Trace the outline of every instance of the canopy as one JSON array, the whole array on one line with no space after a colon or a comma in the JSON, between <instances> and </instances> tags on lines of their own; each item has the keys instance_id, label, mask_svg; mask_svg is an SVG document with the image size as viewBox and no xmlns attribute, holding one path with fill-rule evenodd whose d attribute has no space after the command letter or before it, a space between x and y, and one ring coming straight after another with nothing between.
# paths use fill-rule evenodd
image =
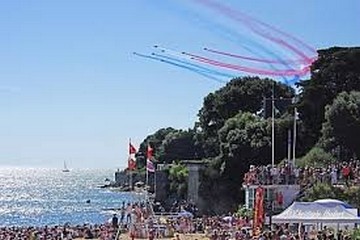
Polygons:
<instances>
[{"instance_id":1,"label":"canopy","mask_svg":"<svg viewBox=\"0 0 360 240\"><path fill-rule=\"evenodd\" d=\"M319 222L324 223L360 223L360 218L353 212L348 209L344 206L340 204L324 204L316 202L295 202L281 213L272 217L272 223L317 223Z\"/></svg>"},{"instance_id":2,"label":"canopy","mask_svg":"<svg viewBox=\"0 0 360 240\"><path fill-rule=\"evenodd\" d=\"M348 209L352 209L353 207L345 202L335 199L320 199L313 202L318 203L320 203L324 205L324 204L328 206L335 205L341 205Z\"/></svg>"}]
</instances>

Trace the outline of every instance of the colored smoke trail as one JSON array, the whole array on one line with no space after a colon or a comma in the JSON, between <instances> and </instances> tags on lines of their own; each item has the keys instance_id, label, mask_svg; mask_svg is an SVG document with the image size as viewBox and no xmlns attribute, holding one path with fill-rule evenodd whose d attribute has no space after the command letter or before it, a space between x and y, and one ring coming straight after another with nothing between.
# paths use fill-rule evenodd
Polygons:
<instances>
[{"instance_id":1,"label":"colored smoke trail","mask_svg":"<svg viewBox=\"0 0 360 240\"><path fill-rule=\"evenodd\" d=\"M304 60L294 60L286 59L288 60L282 59L281 61L277 60L265 59L256 58L240 55L230 53L222 51L212 49L208 48L204 48L204 50L209 52L225 56L236 58L253 61L258 62L266 63L279 64L285 64L283 63L290 64L296 64L305 63ZM312 58L313 62L316 58Z\"/></svg>"},{"instance_id":2,"label":"colored smoke trail","mask_svg":"<svg viewBox=\"0 0 360 240\"><path fill-rule=\"evenodd\" d=\"M214 22L213 19L209 19L201 16L179 6L175 6L169 2L165 2L160 6L165 6L173 12L176 13L180 12L180 16L184 19L191 22L196 24L212 33L216 33L216 35L226 40L237 44L244 49L254 55L260 58L265 58L260 52L267 55L272 58L276 59L280 63L289 68L291 68L287 62L282 60L282 58L270 48L265 46L254 40L245 35L231 29L219 23ZM277 70L274 66L274 70Z\"/></svg>"},{"instance_id":3,"label":"colored smoke trail","mask_svg":"<svg viewBox=\"0 0 360 240\"><path fill-rule=\"evenodd\" d=\"M195 55L188 53L181 53L174 50L156 45L153 47L164 53L166 53L178 58L180 58L188 60L195 60L204 64L210 65L209 64L208 62L200 61L199 61L193 58L196 57L203 58L203 60L217 61L211 59L200 57L202 56ZM277 76L281 77L284 83L287 84L299 79L299 77L295 77L291 80L288 80L287 77L295 75L296 74L290 74L285 76L277 74L266 74L262 73L261 75L266 75ZM214 66L214 64L211 66L222 67L216 64L221 62L217 62ZM240 71L239 69L234 69L232 66L230 69ZM278 69L274 69L273 67L274 72L273 70L272 73L278 71ZM252 71L243 71L249 73L255 73ZM296 70L288 69L290 70L285 70L288 71L294 71ZM298 75L298 71L297 70L296 75ZM230 68L226 67L224 68L228 68L228 70ZM272 66L271 64L268 65ZM257 74L259 73L257 72L256 72Z\"/></svg>"},{"instance_id":4,"label":"colored smoke trail","mask_svg":"<svg viewBox=\"0 0 360 240\"><path fill-rule=\"evenodd\" d=\"M293 76L297 75L301 76L306 74L310 71L310 67L304 67L303 69L299 70L280 70L274 71L261 69L246 67L239 65L225 63L207 58L189 53L183 53L186 55L191 56L194 60L207 64L220 67L225 68L241 71L251 73L263 75L284 76Z\"/></svg>"},{"instance_id":5,"label":"colored smoke trail","mask_svg":"<svg viewBox=\"0 0 360 240\"><path fill-rule=\"evenodd\" d=\"M168 60L182 64L188 65L210 74L217 75L230 78L234 78L237 76L229 74L225 73L215 70L210 69L202 66L198 64L193 63L183 60L178 59L164 55L155 53L152 53L152 55L162 59L164 59Z\"/></svg>"},{"instance_id":6,"label":"colored smoke trail","mask_svg":"<svg viewBox=\"0 0 360 240\"><path fill-rule=\"evenodd\" d=\"M148 55L142 54L135 52L133 52L133 54L140 57L157 61L161 62L174 66L188 70L196 73L202 76L220 83L224 83L227 81L224 81L204 72L192 67L187 66L180 64L175 63L170 61Z\"/></svg>"},{"instance_id":7,"label":"colored smoke trail","mask_svg":"<svg viewBox=\"0 0 360 240\"><path fill-rule=\"evenodd\" d=\"M282 60L282 58L279 53L274 52L271 48L267 47L243 34L240 33L232 29L214 21L213 19L207 18L182 7L173 3L174 2L169 1L160 5L166 8L174 13L179 15L184 19L191 22L191 24L196 24L212 33L214 33L218 36L226 40L234 43L238 45L253 55L259 58L265 58L265 56L272 58L276 60L283 65L289 69L293 69L293 67L288 63ZM269 68L273 70L278 70L278 67L274 66L272 63L268 63ZM282 81L287 84L289 81L286 76L281 76Z\"/></svg>"},{"instance_id":8,"label":"colored smoke trail","mask_svg":"<svg viewBox=\"0 0 360 240\"><path fill-rule=\"evenodd\" d=\"M207 7L213 9L234 20L242 23L255 33L262 37L279 45L290 50L300 57L308 63L312 64L311 58L301 51L294 46L282 39L275 37L270 34L266 34L263 30L258 27L258 25L261 25L280 34L289 38L302 44L303 47L310 48L314 53L314 49L309 46L298 39L288 34L260 21L248 16L238 11L236 11L226 6L216 2L209 0L193 0L201 3Z\"/></svg>"},{"instance_id":9,"label":"colored smoke trail","mask_svg":"<svg viewBox=\"0 0 360 240\"><path fill-rule=\"evenodd\" d=\"M213 33L215 33L219 36L226 40L233 42L239 45L244 49L256 56L257 58L253 57L252 59L261 59L264 61L258 61L268 64L269 68L275 71L279 68L273 65L281 64L289 69L293 69L293 66L290 64L294 64L298 61L285 60L284 60L276 53L271 49L248 37L237 32L232 29L215 22L211 19L204 18L204 17L183 8L167 2L166 5L167 9L177 14L180 14L185 19L193 24L197 24ZM291 81L285 76L280 76L283 82L287 84L290 82L294 82L300 78L295 76ZM271 60L265 58L260 52L264 53L269 56ZM299 60L299 62L306 62L308 61L303 61Z\"/></svg>"}]
</instances>

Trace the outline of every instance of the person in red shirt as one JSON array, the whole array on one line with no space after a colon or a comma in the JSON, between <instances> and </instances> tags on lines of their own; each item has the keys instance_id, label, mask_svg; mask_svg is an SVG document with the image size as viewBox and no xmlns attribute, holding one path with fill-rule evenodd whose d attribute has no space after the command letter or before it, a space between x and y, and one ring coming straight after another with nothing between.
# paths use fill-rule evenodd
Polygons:
<instances>
[{"instance_id":1,"label":"person in red shirt","mask_svg":"<svg viewBox=\"0 0 360 240\"><path fill-rule=\"evenodd\" d=\"M349 186L349 183L351 172L350 166L346 163L344 163L342 169L342 174L345 180L346 185Z\"/></svg>"}]
</instances>

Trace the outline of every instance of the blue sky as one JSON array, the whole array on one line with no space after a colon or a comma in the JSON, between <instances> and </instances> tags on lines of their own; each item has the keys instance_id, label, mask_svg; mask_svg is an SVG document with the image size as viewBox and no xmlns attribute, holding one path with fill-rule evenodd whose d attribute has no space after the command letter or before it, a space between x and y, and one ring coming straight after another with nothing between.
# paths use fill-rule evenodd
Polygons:
<instances>
[{"instance_id":1,"label":"blue sky","mask_svg":"<svg viewBox=\"0 0 360 240\"><path fill-rule=\"evenodd\" d=\"M70 168L116 168L126 166L128 137L137 145L148 135L162 127L187 128L192 127L204 96L224 85L186 70L134 56L132 52L152 53L154 43L183 51L200 51L205 45L235 51L241 48L237 45L228 41L210 28L197 23L188 12L192 12L209 20L219 20L242 34L248 34L240 24L221 19L219 15L190 0L178 1L142 0L126 1L64 0L60 1L36 0L1 0L0 8L0 166L62 167L63 161L67 161ZM334 46L359 46L360 1L354 0L301 0L296 1L274 0L253 1L247 0L230 0L225 2L231 6L300 38L316 48L324 48Z\"/></svg>"}]
</instances>

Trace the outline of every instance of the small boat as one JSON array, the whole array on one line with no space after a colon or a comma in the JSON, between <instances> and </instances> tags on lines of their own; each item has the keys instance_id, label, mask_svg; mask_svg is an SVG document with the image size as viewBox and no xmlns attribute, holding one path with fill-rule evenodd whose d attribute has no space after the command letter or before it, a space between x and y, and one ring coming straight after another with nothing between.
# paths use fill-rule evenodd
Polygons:
<instances>
[{"instance_id":1,"label":"small boat","mask_svg":"<svg viewBox=\"0 0 360 240\"><path fill-rule=\"evenodd\" d=\"M62 171L63 172L70 172L70 171L67 167L65 160L64 162L64 167Z\"/></svg>"}]
</instances>

